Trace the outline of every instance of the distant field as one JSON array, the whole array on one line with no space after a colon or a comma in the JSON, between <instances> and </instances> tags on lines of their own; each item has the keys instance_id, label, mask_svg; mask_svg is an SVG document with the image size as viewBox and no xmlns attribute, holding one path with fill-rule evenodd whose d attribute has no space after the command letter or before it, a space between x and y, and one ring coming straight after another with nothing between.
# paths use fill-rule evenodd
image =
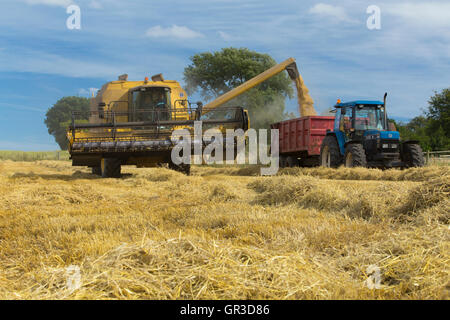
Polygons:
<instances>
[{"instance_id":1,"label":"distant field","mask_svg":"<svg viewBox=\"0 0 450 320\"><path fill-rule=\"evenodd\" d=\"M35 152L13 151L4 151L0 150L0 160L25 161L51 160L61 160L65 161L69 160L69 153L66 151L55 151ZM447 155L446 157L431 157L429 161L429 165L434 166L450 166L450 159ZM213 167L219 168L223 165L218 165Z\"/></svg>"},{"instance_id":2,"label":"distant field","mask_svg":"<svg viewBox=\"0 0 450 320\"><path fill-rule=\"evenodd\" d=\"M0 160L24 161L50 160L69 160L69 153L66 151L55 151L35 152L13 151L0 151Z\"/></svg>"},{"instance_id":3,"label":"distant field","mask_svg":"<svg viewBox=\"0 0 450 320\"><path fill-rule=\"evenodd\" d=\"M258 167L193 167L191 177L164 168L144 169L123 167L124 177L120 179L104 179L91 175L87 168L74 168L66 161L15 162L7 160L0 163L0 299L438 299L449 299L450 208L450 169L447 165L404 170L297 168L283 169L274 177L260 177Z\"/></svg>"}]
</instances>

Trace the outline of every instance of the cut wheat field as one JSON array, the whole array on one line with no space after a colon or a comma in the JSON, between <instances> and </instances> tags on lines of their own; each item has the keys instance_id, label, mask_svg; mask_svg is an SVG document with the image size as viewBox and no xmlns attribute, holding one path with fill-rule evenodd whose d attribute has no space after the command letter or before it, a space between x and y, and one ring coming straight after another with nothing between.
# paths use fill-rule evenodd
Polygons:
<instances>
[{"instance_id":1,"label":"cut wheat field","mask_svg":"<svg viewBox=\"0 0 450 320\"><path fill-rule=\"evenodd\" d=\"M450 167L441 166L402 170L299 168L283 169L274 177L259 177L257 167L193 167L191 177L164 168L142 169L123 167L124 178L118 179L102 179L90 174L88 169L71 167L70 162L58 161L14 162L7 160L0 163L0 299L448 299L450 287L449 267Z\"/></svg>"}]
</instances>

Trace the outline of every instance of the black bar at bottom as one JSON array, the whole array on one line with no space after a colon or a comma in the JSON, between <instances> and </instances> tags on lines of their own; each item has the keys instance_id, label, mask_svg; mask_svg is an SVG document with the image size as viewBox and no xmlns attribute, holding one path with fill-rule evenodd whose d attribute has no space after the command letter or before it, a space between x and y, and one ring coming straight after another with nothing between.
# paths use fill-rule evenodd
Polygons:
<instances>
[{"instance_id":1,"label":"black bar at bottom","mask_svg":"<svg viewBox=\"0 0 450 320\"><path fill-rule=\"evenodd\" d=\"M61 305L65 312L69 309L72 317L80 316L85 317L86 312L82 307L89 307L89 313L90 317L99 316L103 319L111 316L115 318L122 313L127 318L144 316L145 319L265 319L327 319L330 314L332 319L341 318L365 318L368 313L374 318L385 319L387 311L392 317L404 318L423 310L438 313L438 308L449 304L445 301L365 301L282 301L248 300L242 301L236 300L198 301L181 300L171 301L162 300L158 301L149 300L145 301L85 301L81 302L67 301L47 301L43 302L35 301L30 302L8 301L1 301L4 312L6 307L14 308L14 314L19 317L21 312L29 312L29 308L20 308L21 304L33 304L33 311L38 312L37 308L41 305L48 311L51 303L52 314L61 315L54 309Z\"/></svg>"}]
</instances>

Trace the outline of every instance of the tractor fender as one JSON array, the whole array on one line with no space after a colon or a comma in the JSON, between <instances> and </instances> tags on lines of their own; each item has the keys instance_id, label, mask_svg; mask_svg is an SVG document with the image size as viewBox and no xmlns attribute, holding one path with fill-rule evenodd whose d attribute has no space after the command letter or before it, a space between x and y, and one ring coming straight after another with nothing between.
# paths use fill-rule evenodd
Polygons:
<instances>
[{"instance_id":1,"label":"tractor fender","mask_svg":"<svg viewBox=\"0 0 450 320\"><path fill-rule=\"evenodd\" d=\"M402 141L400 144L400 150L403 155L404 150L404 146L408 144L419 144L419 141L417 140L405 140L407 141Z\"/></svg>"},{"instance_id":2,"label":"tractor fender","mask_svg":"<svg viewBox=\"0 0 450 320\"><path fill-rule=\"evenodd\" d=\"M362 140L352 140L350 141L349 141L344 144L344 148L346 148L348 145L353 144L362 144Z\"/></svg>"},{"instance_id":3,"label":"tractor fender","mask_svg":"<svg viewBox=\"0 0 450 320\"><path fill-rule=\"evenodd\" d=\"M419 141L417 140L406 140L408 141L403 141L402 144L419 144Z\"/></svg>"},{"instance_id":4,"label":"tractor fender","mask_svg":"<svg viewBox=\"0 0 450 320\"><path fill-rule=\"evenodd\" d=\"M338 143L338 146L340 146L340 143L338 137L334 131L327 130L326 134L324 138L329 136L334 137L335 140L336 138L336 142Z\"/></svg>"}]
</instances>

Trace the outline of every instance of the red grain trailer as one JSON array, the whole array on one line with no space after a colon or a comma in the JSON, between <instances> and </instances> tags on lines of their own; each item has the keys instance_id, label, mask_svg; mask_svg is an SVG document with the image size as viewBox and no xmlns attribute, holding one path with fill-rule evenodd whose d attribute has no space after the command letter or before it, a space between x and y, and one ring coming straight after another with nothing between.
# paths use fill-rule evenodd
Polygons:
<instances>
[{"instance_id":1,"label":"red grain trailer","mask_svg":"<svg viewBox=\"0 0 450 320\"><path fill-rule=\"evenodd\" d=\"M334 121L334 116L308 116L284 121L272 124L270 128L279 130L280 167L309 166L315 166L319 165L320 147L328 129L333 131Z\"/></svg>"}]
</instances>

